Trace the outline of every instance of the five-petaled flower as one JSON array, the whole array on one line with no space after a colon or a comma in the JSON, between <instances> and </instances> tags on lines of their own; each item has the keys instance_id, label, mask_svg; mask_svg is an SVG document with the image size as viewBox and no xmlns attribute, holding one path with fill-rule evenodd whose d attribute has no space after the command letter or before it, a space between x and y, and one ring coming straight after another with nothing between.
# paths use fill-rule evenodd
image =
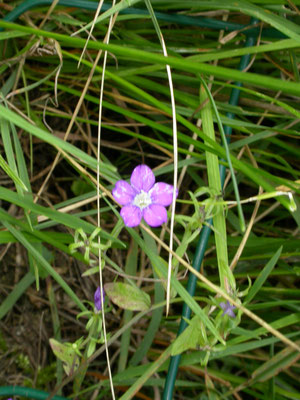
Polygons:
<instances>
[{"instance_id":1,"label":"five-petaled flower","mask_svg":"<svg viewBox=\"0 0 300 400\"><path fill-rule=\"evenodd\" d=\"M235 306L230 304L229 301L226 301L226 303L221 301L220 306L223 311L222 317L223 316L227 315L226 314L232 318L235 318L235 313L232 311L236 308Z\"/></svg>"},{"instance_id":2,"label":"five-petaled flower","mask_svg":"<svg viewBox=\"0 0 300 400\"><path fill-rule=\"evenodd\" d=\"M100 287L98 287L95 292L94 295L94 301L95 307L97 311L101 311L105 300L105 292L103 288L102 291L102 297L100 294L101 292Z\"/></svg>"},{"instance_id":3,"label":"five-petaled flower","mask_svg":"<svg viewBox=\"0 0 300 400\"><path fill-rule=\"evenodd\" d=\"M173 186L163 182L159 182L155 183L155 177L151 169L146 165L139 165L132 172L130 180L131 185L123 180L117 181L112 192L114 199L123 206L120 213L126 226L130 227L134 227L140 224L142 218L152 227L156 227L160 226L167 221L167 212L165 207L171 205L173 198ZM178 193L176 189L176 198Z\"/></svg>"}]
</instances>

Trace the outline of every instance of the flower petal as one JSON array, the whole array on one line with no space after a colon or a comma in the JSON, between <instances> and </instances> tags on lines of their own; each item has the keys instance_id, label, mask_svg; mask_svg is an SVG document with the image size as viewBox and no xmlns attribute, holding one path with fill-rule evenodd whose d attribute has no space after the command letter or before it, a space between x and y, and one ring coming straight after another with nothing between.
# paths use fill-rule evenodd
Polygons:
<instances>
[{"instance_id":1,"label":"flower petal","mask_svg":"<svg viewBox=\"0 0 300 400\"><path fill-rule=\"evenodd\" d=\"M132 203L136 194L137 194L135 190L130 185L130 184L123 180L118 180L120 181L117 181L113 190L112 189L112 194L115 200L122 205L126 205Z\"/></svg>"},{"instance_id":2,"label":"flower petal","mask_svg":"<svg viewBox=\"0 0 300 400\"><path fill-rule=\"evenodd\" d=\"M157 182L149 192L152 202L152 203L157 204L164 206L168 206L172 203L173 193L173 186L163 182ZM178 194L178 190L176 190L176 198Z\"/></svg>"},{"instance_id":3,"label":"flower petal","mask_svg":"<svg viewBox=\"0 0 300 400\"><path fill-rule=\"evenodd\" d=\"M120 214L123 219L124 223L127 227L133 227L137 226L141 222L142 216L142 212L139 207L132 205L125 205L121 210Z\"/></svg>"},{"instance_id":4,"label":"flower petal","mask_svg":"<svg viewBox=\"0 0 300 400\"><path fill-rule=\"evenodd\" d=\"M156 227L160 226L164 223L167 222L167 212L165 208L163 206L155 204L151 204L143 210L143 216L146 222L152 227Z\"/></svg>"},{"instance_id":5,"label":"flower petal","mask_svg":"<svg viewBox=\"0 0 300 400\"><path fill-rule=\"evenodd\" d=\"M130 178L131 184L137 191L141 191L142 190L146 192L148 192L154 184L155 182L155 177L151 169L146 165L141 165L137 166L133 171Z\"/></svg>"},{"instance_id":6,"label":"flower petal","mask_svg":"<svg viewBox=\"0 0 300 400\"><path fill-rule=\"evenodd\" d=\"M228 313L226 314L232 318L235 318L236 317L234 311L233 313L233 309L228 309L226 313Z\"/></svg>"}]
</instances>

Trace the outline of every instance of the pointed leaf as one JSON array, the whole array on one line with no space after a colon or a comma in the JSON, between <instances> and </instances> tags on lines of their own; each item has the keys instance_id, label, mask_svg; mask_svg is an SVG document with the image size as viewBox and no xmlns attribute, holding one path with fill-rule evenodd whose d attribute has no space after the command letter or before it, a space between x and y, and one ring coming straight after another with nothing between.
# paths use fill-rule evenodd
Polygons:
<instances>
[{"instance_id":1,"label":"pointed leaf","mask_svg":"<svg viewBox=\"0 0 300 400\"><path fill-rule=\"evenodd\" d=\"M260 381L258 382L263 382L267 380L272 378L296 363L300 357L299 353L290 347L287 347L278 353L270 359L263 364L252 373L252 377L255 382ZM300 340L295 343L300 343Z\"/></svg>"},{"instance_id":2,"label":"pointed leaf","mask_svg":"<svg viewBox=\"0 0 300 400\"><path fill-rule=\"evenodd\" d=\"M57 358L63 362L63 366L66 373L68 375L79 367L79 359L74 349L66 344L63 344L59 342L52 338L49 340L52 350Z\"/></svg>"},{"instance_id":3,"label":"pointed leaf","mask_svg":"<svg viewBox=\"0 0 300 400\"><path fill-rule=\"evenodd\" d=\"M201 329L200 325L201 321L199 317L195 315L190 322L189 320L189 325L177 338L173 344L172 349L171 355L174 356L180 354L185 351L189 349L196 349L199 345L203 346L205 344L202 342L203 336L201 333Z\"/></svg>"}]
</instances>

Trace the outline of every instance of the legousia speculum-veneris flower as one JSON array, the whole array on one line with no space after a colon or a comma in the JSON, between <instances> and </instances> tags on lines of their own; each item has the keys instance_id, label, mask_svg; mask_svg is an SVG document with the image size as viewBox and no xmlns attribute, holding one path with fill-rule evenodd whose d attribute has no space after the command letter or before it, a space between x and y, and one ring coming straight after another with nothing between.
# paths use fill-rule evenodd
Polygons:
<instances>
[{"instance_id":1,"label":"legousia speculum-veneris flower","mask_svg":"<svg viewBox=\"0 0 300 400\"><path fill-rule=\"evenodd\" d=\"M150 167L143 164L137 166L132 172L130 180L130 184L123 180L117 181L112 192L114 199L123 206L120 213L126 226L129 227L133 227L138 226L143 218L152 227L156 227L160 226L167 221L167 212L165 207L169 206L172 202L173 196L173 186L163 182L159 182L155 183L155 177ZM179 192L176 189L176 198Z\"/></svg>"},{"instance_id":2,"label":"legousia speculum-veneris flower","mask_svg":"<svg viewBox=\"0 0 300 400\"><path fill-rule=\"evenodd\" d=\"M234 318L236 317L234 311L232 311L236 308L235 306L230 304L229 301L225 301L227 302L222 302L221 301L220 306L223 311L223 316L227 314L229 317Z\"/></svg>"}]
</instances>

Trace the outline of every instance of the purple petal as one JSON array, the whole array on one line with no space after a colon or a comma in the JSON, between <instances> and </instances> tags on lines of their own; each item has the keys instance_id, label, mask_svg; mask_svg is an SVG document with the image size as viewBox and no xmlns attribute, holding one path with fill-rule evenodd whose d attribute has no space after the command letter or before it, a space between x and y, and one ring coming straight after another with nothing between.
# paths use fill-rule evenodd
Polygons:
<instances>
[{"instance_id":1,"label":"purple petal","mask_svg":"<svg viewBox=\"0 0 300 400\"><path fill-rule=\"evenodd\" d=\"M102 310L102 308L105 298L105 293L103 288L102 292L102 296L100 296L100 287L98 287L95 292L94 295L94 301L95 307L98 311Z\"/></svg>"},{"instance_id":2,"label":"purple petal","mask_svg":"<svg viewBox=\"0 0 300 400\"><path fill-rule=\"evenodd\" d=\"M235 312L234 314L233 309L228 309L227 312L227 316L228 314L231 318L235 318Z\"/></svg>"},{"instance_id":3,"label":"purple petal","mask_svg":"<svg viewBox=\"0 0 300 400\"><path fill-rule=\"evenodd\" d=\"M157 204L151 204L143 210L143 216L146 222L152 227L156 227L160 226L164 223L167 222L167 213L166 208L162 206Z\"/></svg>"},{"instance_id":4,"label":"purple petal","mask_svg":"<svg viewBox=\"0 0 300 400\"><path fill-rule=\"evenodd\" d=\"M148 192L154 184L155 182L155 177L151 169L146 165L138 165L133 171L130 178L131 184L137 191L141 191L142 190L146 192Z\"/></svg>"},{"instance_id":5,"label":"purple petal","mask_svg":"<svg viewBox=\"0 0 300 400\"><path fill-rule=\"evenodd\" d=\"M173 186L163 182L157 182L149 192L151 199L154 204L158 204L164 206L168 206L172 203L173 195ZM176 198L178 194L178 190L176 190Z\"/></svg>"},{"instance_id":6,"label":"purple petal","mask_svg":"<svg viewBox=\"0 0 300 400\"><path fill-rule=\"evenodd\" d=\"M136 194L137 194L135 190L130 185L130 184L123 180L118 180L120 181L117 181L113 190L112 189L112 194L115 200L122 205L126 205L132 203Z\"/></svg>"},{"instance_id":7,"label":"purple petal","mask_svg":"<svg viewBox=\"0 0 300 400\"><path fill-rule=\"evenodd\" d=\"M142 212L139 207L132 205L125 205L121 210L120 214L123 219L124 223L127 227L134 227L140 224L142 217Z\"/></svg>"}]
</instances>

